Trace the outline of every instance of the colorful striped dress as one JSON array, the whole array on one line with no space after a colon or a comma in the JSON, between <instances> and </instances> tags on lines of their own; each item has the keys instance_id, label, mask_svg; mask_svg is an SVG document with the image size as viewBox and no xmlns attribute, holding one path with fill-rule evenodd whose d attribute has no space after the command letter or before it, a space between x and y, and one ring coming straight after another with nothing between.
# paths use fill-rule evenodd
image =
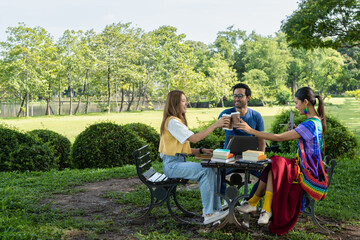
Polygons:
<instances>
[{"instance_id":1,"label":"colorful striped dress","mask_svg":"<svg viewBox=\"0 0 360 240\"><path fill-rule=\"evenodd\" d=\"M273 174L273 197L272 210L273 216L268 229L275 234L282 235L290 231L296 223L299 215L301 211L304 191L317 200L323 199L326 195L327 188L327 179L324 171L321 154L323 146L322 137L322 124L318 119L310 118L300 124L295 130L300 136L298 147L298 158L292 159L288 159L278 156L271 157L272 164L267 167L260 179L266 183L268 170L271 170Z\"/></svg>"}]
</instances>

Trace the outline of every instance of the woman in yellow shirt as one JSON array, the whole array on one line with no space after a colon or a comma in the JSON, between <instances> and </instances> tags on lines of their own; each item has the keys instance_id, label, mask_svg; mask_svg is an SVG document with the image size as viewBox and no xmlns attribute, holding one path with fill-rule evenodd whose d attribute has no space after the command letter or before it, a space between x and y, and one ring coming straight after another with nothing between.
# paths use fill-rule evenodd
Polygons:
<instances>
[{"instance_id":1,"label":"woman in yellow shirt","mask_svg":"<svg viewBox=\"0 0 360 240\"><path fill-rule=\"evenodd\" d=\"M189 142L195 143L201 140L207 136L218 127L222 127L228 123L227 118L221 118L216 122L203 131L195 134L188 129L186 117L187 105L185 94L179 90L174 90L169 92L167 97L160 131L161 135L159 148L160 156L163 161L163 166L164 174L170 178L181 178L199 182L203 208L204 224L208 224L221 219L227 215L228 211L221 211L221 201L219 196L215 196L216 184L216 177L215 170L211 168L203 168L200 163L186 161L186 156L190 154L197 154L205 153L210 154L214 151L211 149L192 149Z\"/></svg>"}]
</instances>

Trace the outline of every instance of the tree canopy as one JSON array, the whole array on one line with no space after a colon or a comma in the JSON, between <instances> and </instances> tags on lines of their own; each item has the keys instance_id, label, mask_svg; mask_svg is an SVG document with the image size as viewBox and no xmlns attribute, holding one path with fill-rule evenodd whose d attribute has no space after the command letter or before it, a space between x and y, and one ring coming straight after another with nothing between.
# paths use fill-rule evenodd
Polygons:
<instances>
[{"instance_id":1,"label":"tree canopy","mask_svg":"<svg viewBox=\"0 0 360 240\"><path fill-rule=\"evenodd\" d=\"M330 47L336 49L344 47L348 48L360 45L360 0L302 0L299 5L299 8L290 15L287 19L282 22L281 30L286 33L288 42L291 47L302 47L306 49L310 49L318 47Z\"/></svg>"}]
</instances>

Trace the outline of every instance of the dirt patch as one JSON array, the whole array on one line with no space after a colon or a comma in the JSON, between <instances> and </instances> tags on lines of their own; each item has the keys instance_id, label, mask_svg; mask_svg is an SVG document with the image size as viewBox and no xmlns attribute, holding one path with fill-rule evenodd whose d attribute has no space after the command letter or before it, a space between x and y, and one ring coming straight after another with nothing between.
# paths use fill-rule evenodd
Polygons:
<instances>
[{"instance_id":1,"label":"dirt patch","mask_svg":"<svg viewBox=\"0 0 360 240\"><path fill-rule=\"evenodd\" d=\"M104 231L97 233L91 233L91 231L71 230L65 232L66 239L87 239L89 238L115 240L128 239L135 239L134 234L138 232L142 228L142 232L146 232L156 224L158 219L152 215L146 218L146 220L136 224L129 224L127 213L134 212L134 207L128 204L124 205L115 202L110 198L103 197L106 193L119 191L124 192L134 191L135 187L142 184L138 178L132 178L128 179L113 179L101 182L91 183L81 186L74 187L73 194L56 194L51 198L43 200L42 204L47 204L52 208L57 209L61 212L77 211L82 213L75 217L91 221L101 220L104 224ZM328 239L360 239L360 227L347 225L346 223L335 221L331 219L320 218L328 228L334 231L334 234L328 235ZM308 232L318 232L311 222L311 224L307 224L311 219L301 217L298 221L302 224L297 224L294 229L296 230L304 229ZM250 232L253 239L266 239L265 235L271 235L265 228L255 228ZM191 225L185 227L189 231L199 238L201 237L197 236L199 231L211 231L211 229ZM228 234L231 235L231 231L240 231L230 225ZM253 217L250 223L254 227L256 224L256 219ZM184 227L183 224L178 227ZM92 234L93 238L88 236Z\"/></svg>"}]
</instances>

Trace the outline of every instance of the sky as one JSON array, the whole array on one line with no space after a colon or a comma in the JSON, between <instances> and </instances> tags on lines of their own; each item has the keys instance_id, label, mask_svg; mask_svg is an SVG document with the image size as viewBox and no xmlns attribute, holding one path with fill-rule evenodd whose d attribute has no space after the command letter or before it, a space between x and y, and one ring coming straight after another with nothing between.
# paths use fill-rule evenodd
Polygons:
<instances>
[{"instance_id":1,"label":"sky","mask_svg":"<svg viewBox=\"0 0 360 240\"><path fill-rule=\"evenodd\" d=\"M8 27L17 27L19 22L23 22L29 27L42 27L52 35L55 40L61 37L65 30L88 30L92 29L99 33L108 25L114 23L131 23L132 27L142 28L146 32L154 30L164 25L169 25L177 28L177 34L186 34L185 40L201 41L206 44L214 43L217 32L224 31L231 26L235 29L245 30L248 35L253 31L263 36L273 35L280 30L281 22L289 16L297 9L299 0L0 0L0 41L6 41L7 36L6 31Z\"/></svg>"}]
</instances>

